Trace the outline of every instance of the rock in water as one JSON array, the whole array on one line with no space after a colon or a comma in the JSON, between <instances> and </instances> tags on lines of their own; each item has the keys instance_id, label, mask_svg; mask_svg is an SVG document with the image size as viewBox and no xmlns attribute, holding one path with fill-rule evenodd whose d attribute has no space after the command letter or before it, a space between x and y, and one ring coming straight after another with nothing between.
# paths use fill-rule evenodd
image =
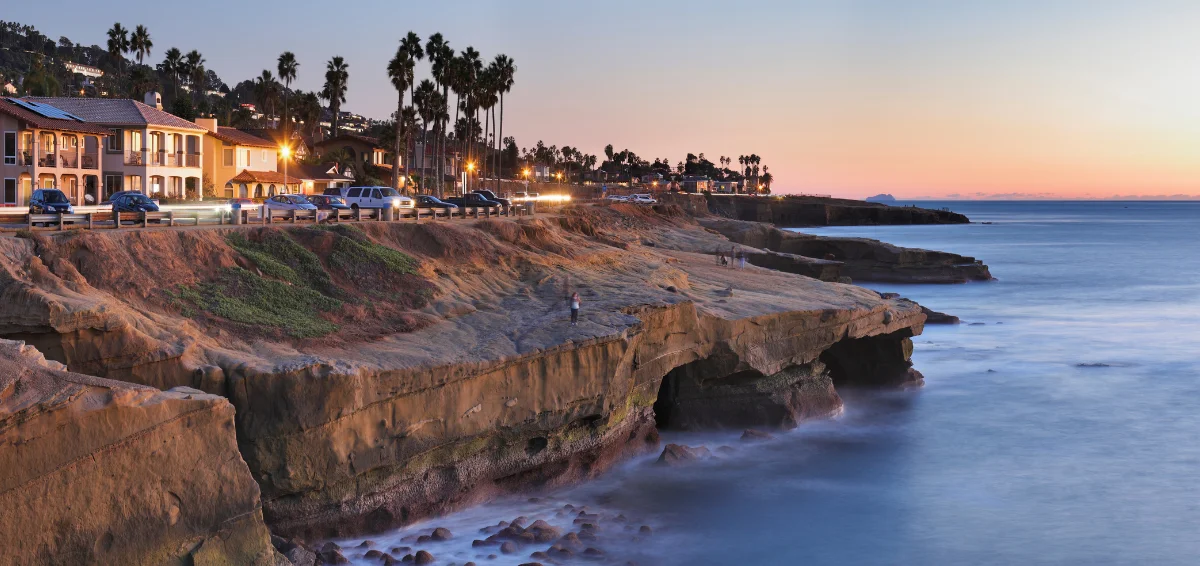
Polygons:
<instances>
[{"instance_id":1,"label":"rock in water","mask_svg":"<svg viewBox=\"0 0 1200 566\"><path fill-rule=\"evenodd\" d=\"M707 447L691 447L675 444L668 444L664 449L657 462L660 465L675 466L688 464L710 456L710 452Z\"/></svg>"},{"instance_id":2,"label":"rock in water","mask_svg":"<svg viewBox=\"0 0 1200 566\"><path fill-rule=\"evenodd\" d=\"M415 553L414 558L414 564L421 565L432 564L435 560L434 556L430 553L424 550L420 550Z\"/></svg>"},{"instance_id":3,"label":"rock in water","mask_svg":"<svg viewBox=\"0 0 1200 566\"><path fill-rule=\"evenodd\" d=\"M959 317L931 310L923 306L922 307L922 311L926 316L926 324L958 324L961 322Z\"/></svg>"},{"instance_id":4,"label":"rock in water","mask_svg":"<svg viewBox=\"0 0 1200 566\"><path fill-rule=\"evenodd\" d=\"M431 535L431 539L435 541L444 541L452 539L452 534L448 529L439 527L440 528L435 528Z\"/></svg>"},{"instance_id":5,"label":"rock in water","mask_svg":"<svg viewBox=\"0 0 1200 566\"><path fill-rule=\"evenodd\" d=\"M741 437L742 442L755 442L768 440L772 440L774 436L766 432L753 429L746 429Z\"/></svg>"}]
</instances>

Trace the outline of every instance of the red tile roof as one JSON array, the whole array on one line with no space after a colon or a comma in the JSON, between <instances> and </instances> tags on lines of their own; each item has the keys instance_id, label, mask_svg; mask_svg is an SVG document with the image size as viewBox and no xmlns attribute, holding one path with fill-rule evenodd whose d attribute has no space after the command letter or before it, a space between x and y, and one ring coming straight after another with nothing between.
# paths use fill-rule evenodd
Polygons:
<instances>
[{"instance_id":1,"label":"red tile roof","mask_svg":"<svg viewBox=\"0 0 1200 566\"><path fill-rule=\"evenodd\" d=\"M28 99L60 108L94 124L118 126L159 126L189 130L208 131L194 123L158 109L130 99L76 98L64 98L29 97Z\"/></svg>"},{"instance_id":2,"label":"red tile roof","mask_svg":"<svg viewBox=\"0 0 1200 566\"><path fill-rule=\"evenodd\" d=\"M242 146L269 148L277 148L274 142L267 140L239 130L235 128L219 126L215 132L209 132L216 138L231 144Z\"/></svg>"},{"instance_id":3,"label":"red tile roof","mask_svg":"<svg viewBox=\"0 0 1200 566\"><path fill-rule=\"evenodd\" d=\"M276 184L298 184L303 182L303 180L289 175L286 177L287 181L285 182L285 177L281 172L258 171L244 170L229 181L235 183L244 183L249 184L253 183Z\"/></svg>"},{"instance_id":4,"label":"red tile roof","mask_svg":"<svg viewBox=\"0 0 1200 566\"><path fill-rule=\"evenodd\" d=\"M9 98L0 99L0 112L12 116L34 128L90 134L106 135L110 133L108 129L97 125L65 119L48 118L13 103Z\"/></svg>"}]
</instances>

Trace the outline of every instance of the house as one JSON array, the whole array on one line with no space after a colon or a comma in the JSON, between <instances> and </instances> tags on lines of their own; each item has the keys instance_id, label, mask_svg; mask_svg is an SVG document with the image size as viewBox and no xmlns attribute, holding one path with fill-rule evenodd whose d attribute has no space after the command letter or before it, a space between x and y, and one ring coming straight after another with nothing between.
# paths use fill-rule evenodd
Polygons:
<instances>
[{"instance_id":1,"label":"house","mask_svg":"<svg viewBox=\"0 0 1200 566\"><path fill-rule=\"evenodd\" d=\"M301 193L304 187L302 180L294 175L288 175L287 179L280 171L279 147L275 142L252 135L234 128L218 126L216 118L198 118L195 123L208 131L203 139L203 153L210 156L203 168L204 176L211 182L217 195L224 198L263 198L282 193Z\"/></svg>"},{"instance_id":2,"label":"house","mask_svg":"<svg viewBox=\"0 0 1200 566\"><path fill-rule=\"evenodd\" d=\"M293 164L296 169L293 174L303 179L306 192L310 194L323 194L326 189L331 188L348 187L352 185L354 180L353 174L348 171L341 171L337 163L324 163L316 165Z\"/></svg>"},{"instance_id":3,"label":"house","mask_svg":"<svg viewBox=\"0 0 1200 566\"><path fill-rule=\"evenodd\" d=\"M152 92L146 95L146 103L125 99L79 98L32 98L28 100L58 108L80 118L90 124L106 127L109 131L102 154L102 200L118 190L138 190L155 197L181 198L200 195L203 163L202 140L206 130L196 124L163 111L159 94Z\"/></svg>"},{"instance_id":4,"label":"house","mask_svg":"<svg viewBox=\"0 0 1200 566\"><path fill-rule=\"evenodd\" d=\"M684 176L681 180L680 187L682 191L690 193L698 193L710 190L712 181L706 176Z\"/></svg>"},{"instance_id":5,"label":"house","mask_svg":"<svg viewBox=\"0 0 1200 566\"><path fill-rule=\"evenodd\" d=\"M385 166L390 169L393 163L391 152L380 144L378 138L356 134L345 133L313 144L313 150L316 155L321 156L342 151L346 152L346 157L357 165Z\"/></svg>"},{"instance_id":6,"label":"house","mask_svg":"<svg viewBox=\"0 0 1200 566\"><path fill-rule=\"evenodd\" d=\"M85 195L91 195L93 203L99 200L101 148L109 130L86 122L56 107L14 98L0 98L0 180L0 203L4 206L26 206L33 190L40 188L59 188L77 205L86 202Z\"/></svg>"},{"instance_id":7,"label":"house","mask_svg":"<svg viewBox=\"0 0 1200 566\"><path fill-rule=\"evenodd\" d=\"M733 194L738 192L738 183L734 181L714 181L712 184L712 192L723 194Z\"/></svg>"}]
</instances>

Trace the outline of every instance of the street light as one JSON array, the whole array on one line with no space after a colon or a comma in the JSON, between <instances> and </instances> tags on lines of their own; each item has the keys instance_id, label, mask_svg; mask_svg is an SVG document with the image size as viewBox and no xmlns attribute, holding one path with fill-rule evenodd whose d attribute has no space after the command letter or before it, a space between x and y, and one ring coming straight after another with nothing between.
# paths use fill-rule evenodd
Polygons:
<instances>
[{"instance_id":1,"label":"street light","mask_svg":"<svg viewBox=\"0 0 1200 566\"><path fill-rule=\"evenodd\" d=\"M288 163L290 155L290 146L286 144L280 146L280 153L283 159L284 165L284 179L283 183L285 187L288 187Z\"/></svg>"},{"instance_id":2,"label":"street light","mask_svg":"<svg viewBox=\"0 0 1200 566\"><path fill-rule=\"evenodd\" d=\"M464 185L463 190L464 196L467 192L469 179L470 175L475 169L475 164L472 162L467 162L467 168L468 174L464 175Z\"/></svg>"}]
</instances>

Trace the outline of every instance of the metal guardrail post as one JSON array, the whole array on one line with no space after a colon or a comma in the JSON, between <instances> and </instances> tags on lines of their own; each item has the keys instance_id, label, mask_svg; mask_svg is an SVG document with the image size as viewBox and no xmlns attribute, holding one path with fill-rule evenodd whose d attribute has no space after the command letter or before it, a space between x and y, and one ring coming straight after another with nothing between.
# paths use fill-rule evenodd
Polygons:
<instances>
[{"instance_id":1,"label":"metal guardrail post","mask_svg":"<svg viewBox=\"0 0 1200 566\"><path fill-rule=\"evenodd\" d=\"M87 226L88 230L92 230L94 228L93 221L93 215L92 213L88 213L86 214L87 222Z\"/></svg>"},{"instance_id":2,"label":"metal guardrail post","mask_svg":"<svg viewBox=\"0 0 1200 566\"><path fill-rule=\"evenodd\" d=\"M353 211L354 220L357 222L361 221L361 208L354 208Z\"/></svg>"},{"instance_id":3,"label":"metal guardrail post","mask_svg":"<svg viewBox=\"0 0 1200 566\"><path fill-rule=\"evenodd\" d=\"M64 213L60 212L58 214L58 230L61 231L65 230Z\"/></svg>"},{"instance_id":4,"label":"metal guardrail post","mask_svg":"<svg viewBox=\"0 0 1200 566\"><path fill-rule=\"evenodd\" d=\"M112 213L113 217L113 225L114 229L118 229L120 226L120 211L115 211Z\"/></svg>"},{"instance_id":5,"label":"metal guardrail post","mask_svg":"<svg viewBox=\"0 0 1200 566\"><path fill-rule=\"evenodd\" d=\"M147 212L144 212L144 211L140 213L141 217L142 228L147 228L148 226L148 216Z\"/></svg>"}]
</instances>

